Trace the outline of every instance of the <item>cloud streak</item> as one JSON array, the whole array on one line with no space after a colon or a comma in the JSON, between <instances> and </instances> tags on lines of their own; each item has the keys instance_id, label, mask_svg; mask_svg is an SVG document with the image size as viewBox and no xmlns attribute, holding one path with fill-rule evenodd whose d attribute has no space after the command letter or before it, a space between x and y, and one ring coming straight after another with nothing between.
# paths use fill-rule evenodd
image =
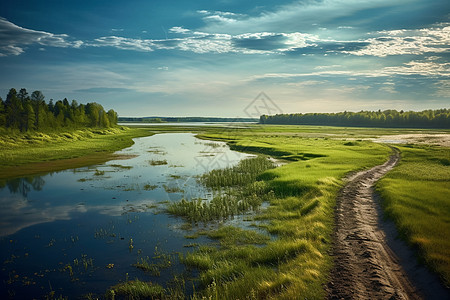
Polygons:
<instances>
[{"instance_id":1,"label":"cloud streak","mask_svg":"<svg viewBox=\"0 0 450 300\"><path fill-rule=\"evenodd\" d=\"M67 34L55 34L47 32L28 29L18 26L5 19L0 17L0 56L20 55L25 52L26 47L35 44L43 46L66 48L70 47L73 48L80 48L83 44L83 42L79 40L71 40Z\"/></svg>"},{"instance_id":2,"label":"cloud streak","mask_svg":"<svg viewBox=\"0 0 450 300\"><path fill-rule=\"evenodd\" d=\"M352 51L343 51L347 53L360 56L372 56L385 57L391 55L419 55L427 53L438 53L449 52L450 48L450 28L449 24L442 24L441 27L427 28L415 30L403 30L381 31L375 34L380 36L371 38L363 41L368 44L366 47Z\"/></svg>"},{"instance_id":3,"label":"cloud streak","mask_svg":"<svg viewBox=\"0 0 450 300\"><path fill-rule=\"evenodd\" d=\"M33 45L67 48L96 47L109 47L122 50L145 52L152 52L158 50L174 50L191 52L199 54L210 53L270 54L304 55L308 54L325 55L332 54L383 57L395 55L421 55L429 53L439 54L449 52L450 46L450 24L441 24L433 27L410 30L395 30L370 33L371 37L361 40L344 40L325 38L320 38L319 35L300 32L258 32L250 33L246 32L234 35L222 33L210 33L192 30L182 27L173 27L168 31L176 37L160 40L123 37L115 35L100 37L90 41L84 41L73 39L65 34L56 34L28 29L16 25L0 17L0 56L20 55L25 52L27 47ZM231 18L241 17L241 15L231 13L200 11L205 17L216 16Z\"/></svg>"}]
</instances>

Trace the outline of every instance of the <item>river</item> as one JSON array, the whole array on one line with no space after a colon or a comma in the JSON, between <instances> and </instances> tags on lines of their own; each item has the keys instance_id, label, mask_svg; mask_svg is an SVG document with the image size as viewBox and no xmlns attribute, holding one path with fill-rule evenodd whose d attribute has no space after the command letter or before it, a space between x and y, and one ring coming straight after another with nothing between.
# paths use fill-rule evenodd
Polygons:
<instances>
[{"instance_id":1,"label":"river","mask_svg":"<svg viewBox=\"0 0 450 300\"><path fill-rule=\"evenodd\" d=\"M74 299L89 293L101 295L111 286L121 281L138 278L164 285L175 274L185 271L183 265L178 262L176 254L190 251L189 245L194 241L185 237L195 232L184 226L184 219L165 214L165 205L171 201L194 197L211 198L210 192L197 182L196 176L213 169L231 166L250 155L230 150L225 143L200 140L190 133L169 133L134 139L134 145L119 152L121 159L97 165L11 180L0 191L0 258L2 262L1 277L1 298L27 299L44 297L53 291L56 295L69 296ZM148 257L152 263L164 263L171 266L160 269L159 274L146 273L131 265ZM202 243L207 241L205 237L199 237L193 242Z\"/></svg>"}]
</instances>

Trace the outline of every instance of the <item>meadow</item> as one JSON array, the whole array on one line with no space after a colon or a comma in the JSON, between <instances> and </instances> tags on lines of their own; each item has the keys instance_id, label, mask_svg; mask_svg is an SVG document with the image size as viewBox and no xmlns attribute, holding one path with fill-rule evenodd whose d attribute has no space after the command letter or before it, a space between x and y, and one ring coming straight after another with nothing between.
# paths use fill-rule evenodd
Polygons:
<instances>
[{"instance_id":1,"label":"meadow","mask_svg":"<svg viewBox=\"0 0 450 300\"><path fill-rule=\"evenodd\" d=\"M0 180L4 179L67 169L96 164L110 160L114 158L113 152L120 150L133 144L132 138L151 135L148 131L149 130L123 127L115 127L113 128L85 129L49 132L45 133L37 132L29 132L25 133L13 132L0 132Z\"/></svg>"},{"instance_id":2,"label":"meadow","mask_svg":"<svg viewBox=\"0 0 450 300\"><path fill-rule=\"evenodd\" d=\"M244 130L224 130L200 134L201 138L226 141L232 149L271 156L286 162L283 166L261 172L252 183L263 187L261 194L273 193L274 197L269 199L270 206L255 216L257 231L238 229L240 235L262 231L266 241L262 247L260 243L230 240L228 235L209 233L209 237L219 241L216 246L202 246L184 258L185 265L201 269L200 281L205 289L194 297L211 297L215 299L232 299L241 297L245 290L246 299L274 298L281 299L297 299L299 294L302 299L322 299L325 295L323 288L332 263L328 254L332 243L330 236L333 229L333 219L336 194L343 185L343 179L347 174L379 164L386 160L391 151L387 146L364 140L384 135L425 133L421 130L323 127L303 126L260 126ZM449 166L450 149L436 146L406 145L399 146L403 157L401 164L378 184L378 191L384 200L383 205L388 217L394 219L403 238L418 250L418 255L429 268L439 274L447 286L449 270L448 236L450 228L448 217L450 213L448 198L450 177ZM428 134L443 133L440 131L424 131ZM211 176L216 181L221 181Z\"/></svg>"},{"instance_id":3,"label":"meadow","mask_svg":"<svg viewBox=\"0 0 450 300\"><path fill-rule=\"evenodd\" d=\"M373 166L384 162L391 150L386 146L366 141L348 141L344 139L331 139L326 136L314 136L307 132L306 136L301 136L303 131L288 131L288 127L273 127L242 130L223 130L219 132L210 131L199 136L206 139L226 141L232 149L268 155L287 163L277 168L263 171L251 183L264 186L264 194L274 194L267 200L270 205L255 216L255 230L266 237L266 241L263 245L251 241L230 240L227 235L208 233L219 243L215 246L205 245L183 258L184 264L200 270L200 280L203 290L197 293L194 298L211 297L215 299L259 299L263 298L296 299L300 294L303 299L323 299L325 295L323 287L327 281L332 262L328 254L331 246L331 235L333 228L333 213L336 195L343 183L342 178L348 173ZM239 229L240 234L250 234L251 229ZM342 129L335 129L340 130L339 134L346 134Z\"/></svg>"},{"instance_id":4,"label":"meadow","mask_svg":"<svg viewBox=\"0 0 450 300\"><path fill-rule=\"evenodd\" d=\"M397 167L385 176L377 185L377 190L381 195L383 208L389 218L394 221L403 239L407 241L410 246L416 249L420 259L424 263L432 270L439 275L446 286L450 287L450 228L450 149L448 148L419 145L398 146L402 154L402 159Z\"/></svg>"},{"instance_id":5,"label":"meadow","mask_svg":"<svg viewBox=\"0 0 450 300\"><path fill-rule=\"evenodd\" d=\"M105 129L100 132L88 130L71 133L25 135L1 138L0 145L1 178L7 178L19 164L17 176L32 172L52 171L52 166L41 161L64 162L62 168L72 167L71 159L79 159L79 164L90 165L90 158L107 160L111 152L130 145L132 137L171 132L196 132L201 139L227 142L231 149L256 154L257 157L243 161L238 166L209 172L197 179L214 192L213 200L197 199L185 199L167 204L166 212L185 219L186 227L198 232L192 236L192 251L178 258L187 267L199 273L191 299L321 299L325 297L324 285L328 282L332 261L329 255L331 249L336 195L345 183L345 176L359 170L370 168L386 161L392 150L388 146L370 141L382 135L449 133L439 130L356 128L281 125L247 126L190 128L162 126L130 129ZM450 177L449 148L420 145L399 145L402 156L401 163L377 184L377 190L382 197L387 216L395 221L403 238L416 248L421 259L449 285L449 260L450 208L448 198ZM112 299L116 297L178 299L186 298L184 279L175 275L173 282L164 287L152 283L131 279L111 287L105 297ZM250 229L226 223L240 214L255 221ZM164 266L146 259L136 263L136 267L150 273ZM207 236L211 243L198 245L194 242L197 236ZM275 167L267 157L274 159L281 166Z\"/></svg>"}]
</instances>

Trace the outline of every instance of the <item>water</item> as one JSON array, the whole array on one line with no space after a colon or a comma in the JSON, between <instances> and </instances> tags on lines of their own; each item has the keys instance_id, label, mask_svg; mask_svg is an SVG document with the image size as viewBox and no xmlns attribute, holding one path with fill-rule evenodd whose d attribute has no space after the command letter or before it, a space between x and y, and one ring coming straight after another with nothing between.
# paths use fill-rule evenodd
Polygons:
<instances>
[{"instance_id":1,"label":"water","mask_svg":"<svg viewBox=\"0 0 450 300\"><path fill-rule=\"evenodd\" d=\"M131 147L118 152L123 159L108 162L103 164L38 176L16 179L8 182L6 186L0 189L0 257L2 265L0 298L30 299L43 297L53 291L60 295L76 298L89 293L101 295L111 286L121 281L138 278L142 280L165 284L173 275L184 271L183 265L178 263L177 254L189 251L188 244L206 242L204 236L192 241L184 237L192 231L182 229L183 219L166 214L164 209L168 202L191 197L211 198L211 194L197 182L195 176L213 169L235 165L248 155L232 151L223 143L199 140L189 133L170 133L135 139L135 144ZM170 268L161 269L159 276L143 272L132 265L142 258L153 258L162 253L169 254ZM162 259L153 259L156 264Z\"/></svg>"},{"instance_id":2,"label":"water","mask_svg":"<svg viewBox=\"0 0 450 300\"><path fill-rule=\"evenodd\" d=\"M259 124L256 122L175 122L155 123L151 123L135 122L137 123L129 122L125 122L121 123L118 123L118 125L131 127L136 126L173 126L192 127L196 127L200 126L202 127L206 126L221 127L235 127L244 128L248 125L252 125Z\"/></svg>"}]
</instances>

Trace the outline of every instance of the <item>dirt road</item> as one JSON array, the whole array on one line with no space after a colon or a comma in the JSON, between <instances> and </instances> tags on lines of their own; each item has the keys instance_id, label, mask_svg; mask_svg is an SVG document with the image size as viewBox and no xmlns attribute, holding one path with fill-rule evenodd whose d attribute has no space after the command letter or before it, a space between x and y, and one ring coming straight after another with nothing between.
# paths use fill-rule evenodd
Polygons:
<instances>
[{"instance_id":1,"label":"dirt road","mask_svg":"<svg viewBox=\"0 0 450 300\"><path fill-rule=\"evenodd\" d=\"M336 223L336 229L334 235L333 257L335 262L335 266L331 274L331 280L327 286L328 299L423 299L425 294L429 299L429 294L435 291L421 291L409 280L406 270L411 267L405 267L397 255L399 251L401 256L409 255L407 264L417 264L413 254L404 246L399 248L394 246L396 253L390 249L395 231L395 226L386 226L381 217L382 213L375 199L373 188L374 183L395 166L400 159L400 152L393 147L393 153L388 161L382 165L354 174L348 178L348 182L340 193L337 200ZM421 276L427 270L418 270ZM437 298L447 293L444 289L444 294L438 294ZM425 275L427 281L431 276Z\"/></svg>"}]
</instances>

